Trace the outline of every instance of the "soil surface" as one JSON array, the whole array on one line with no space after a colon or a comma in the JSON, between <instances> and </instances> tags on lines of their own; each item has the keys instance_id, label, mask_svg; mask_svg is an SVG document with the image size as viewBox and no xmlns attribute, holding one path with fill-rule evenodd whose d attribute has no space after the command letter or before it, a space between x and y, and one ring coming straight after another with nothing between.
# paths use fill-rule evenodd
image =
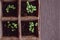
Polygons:
<instances>
[{"instance_id":1,"label":"soil surface","mask_svg":"<svg viewBox=\"0 0 60 40\"><path fill-rule=\"evenodd\" d=\"M26 6L27 8L26 1L24 3L22 0L21 5L21 16L38 16L38 1L34 1L29 3L32 4L34 6L36 6L37 10L32 13L27 13Z\"/></svg>"},{"instance_id":2,"label":"soil surface","mask_svg":"<svg viewBox=\"0 0 60 40\"><path fill-rule=\"evenodd\" d=\"M38 36L38 27L36 26L34 26L34 30L35 28L34 33L30 32L29 29L29 22L34 22L34 24L38 21L22 21L21 24L22 22L21 26L22 30L22 35L24 36L28 36L33 35L34 36Z\"/></svg>"},{"instance_id":3,"label":"soil surface","mask_svg":"<svg viewBox=\"0 0 60 40\"><path fill-rule=\"evenodd\" d=\"M18 6L17 2L2 2L2 9L3 15L2 13L3 17L11 17L12 16L17 17L18 15ZM9 4L11 5L15 5L13 6L17 8L13 10L14 9L10 9L8 14L6 11L6 9Z\"/></svg>"},{"instance_id":4,"label":"soil surface","mask_svg":"<svg viewBox=\"0 0 60 40\"><path fill-rule=\"evenodd\" d=\"M7 21L3 21L2 24L3 28L2 26L3 34L3 36L11 36L18 37L19 35L18 28L14 30L16 31L11 31L12 29L7 27ZM18 24L17 21L12 21L9 23L12 23L13 22Z\"/></svg>"}]
</instances>

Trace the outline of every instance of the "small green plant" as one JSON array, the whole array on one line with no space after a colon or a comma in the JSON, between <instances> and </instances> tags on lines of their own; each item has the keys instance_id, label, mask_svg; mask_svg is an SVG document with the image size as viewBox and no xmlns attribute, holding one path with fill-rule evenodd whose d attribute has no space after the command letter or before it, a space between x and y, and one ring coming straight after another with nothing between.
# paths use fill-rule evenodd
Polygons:
<instances>
[{"instance_id":1,"label":"small green plant","mask_svg":"<svg viewBox=\"0 0 60 40\"><path fill-rule=\"evenodd\" d=\"M11 9L15 9L17 8L13 6L15 5L11 5L9 4L6 9L6 12L9 13L9 10Z\"/></svg>"},{"instance_id":2,"label":"small green plant","mask_svg":"<svg viewBox=\"0 0 60 40\"><path fill-rule=\"evenodd\" d=\"M35 26L38 26L38 23L35 23Z\"/></svg>"},{"instance_id":3,"label":"small green plant","mask_svg":"<svg viewBox=\"0 0 60 40\"><path fill-rule=\"evenodd\" d=\"M34 24L34 22L29 22L29 32L30 30L33 34L34 32L34 26L37 26L39 24L37 23Z\"/></svg>"},{"instance_id":4,"label":"small green plant","mask_svg":"<svg viewBox=\"0 0 60 40\"><path fill-rule=\"evenodd\" d=\"M27 13L34 13L32 12L36 11L36 6L30 5L29 1L27 1L27 8L26 6Z\"/></svg>"},{"instance_id":5,"label":"small green plant","mask_svg":"<svg viewBox=\"0 0 60 40\"><path fill-rule=\"evenodd\" d=\"M33 22L29 22L30 26L29 24L29 32L30 30L33 34L34 30L34 23Z\"/></svg>"},{"instance_id":6,"label":"small green plant","mask_svg":"<svg viewBox=\"0 0 60 40\"><path fill-rule=\"evenodd\" d=\"M8 22L8 28L11 28L13 32L14 30L15 32L16 27L17 29L17 24L13 22L14 23L10 23L8 20L7 24Z\"/></svg>"}]
</instances>

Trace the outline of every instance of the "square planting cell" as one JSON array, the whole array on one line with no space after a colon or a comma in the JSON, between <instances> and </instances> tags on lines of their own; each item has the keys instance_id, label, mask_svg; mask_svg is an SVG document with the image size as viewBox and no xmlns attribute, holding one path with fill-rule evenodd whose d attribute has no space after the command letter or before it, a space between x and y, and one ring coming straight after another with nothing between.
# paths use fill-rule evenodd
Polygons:
<instances>
[{"instance_id":1,"label":"square planting cell","mask_svg":"<svg viewBox=\"0 0 60 40\"><path fill-rule=\"evenodd\" d=\"M12 36L17 37L19 36L18 27L18 22L16 21L2 21L2 25L3 27L2 28L3 32L3 36L8 36L8 37Z\"/></svg>"},{"instance_id":2,"label":"square planting cell","mask_svg":"<svg viewBox=\"0 0 60 40\"><path fill-rule=\"evenodd\" d=\"M27 11L28 9L31 10L33 9L31 8L29 8L27 9L28 6L26 5L28 5L27 2L28 1L22 1L21 4L21 16L38 16L38 1L34 0L36 1L33 1L29 2L30 7L35 6L37 8L33 8L36 9L36 10L32 12L32 13ZM32 5L33 6L31 6L31 5Z\"/></svg>"},{"instance_id":3,"label":"square planting cell","mask_svg":"<svg viewBox=\"0 0 60 40\"><path fill-rule=\"evenodd\" d=\"M36 21L22 21L21 24L22 32L22 36L32 36L30 35L38 37L38 22Z\"/></svg>"},{"instance_id":4,"label":"square planting cell","mask_svg":"<svg viewBox=\"0 0 60 40\"><path fill-rule=\"evenodd\" d=\"M17 17L18 15L18 6L17 2L2 2L2 9L3 15L2 13L3 17L8 17L6 16L11 17L12 16Z\"/></svg>"}]
</instances>

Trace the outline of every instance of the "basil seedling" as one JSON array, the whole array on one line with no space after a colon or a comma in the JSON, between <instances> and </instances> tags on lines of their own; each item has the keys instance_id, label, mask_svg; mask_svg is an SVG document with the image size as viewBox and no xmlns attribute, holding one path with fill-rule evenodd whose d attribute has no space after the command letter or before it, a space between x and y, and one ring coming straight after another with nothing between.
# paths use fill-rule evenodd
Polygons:
<instances>
[{"instance_id":1,"label":"basil seedling","mask_svg":"<svg viewBox=\"0 0 60 40\"><path fill-rule=\"evenodd\" d=\"M34 26L38 26L38 25L37 21L36 23L32 22L29 22L29 32L30 30L33 34L35 29L34 30Z\"/></svg>"},{"instance_id":2,"label":"basil seedling","mask_svg":"<svg viewBox=\"0 0 60 40\"><path fill-rule=\"evenodd\" d=\"M15 9L17 8L13 6L15 5L11 5L9 4L6 9L6 12L9 13L9 10L11 9Z\"/></svg>"},{"instance_id":3,"label":"basil seedling","mask_svg":"<svg viewBox=\"0 0 60 40\"><path fill-rule=\"evenodd\" d=\"M36 11L36 6L30 5L29 1L27 1L27 8L26 6L27 13L34 13L32 12Z\"/></svg>"},{"instance_id":4,"label":"basil seedling","mask_svg":"<svg viewBox=\"0 0 60 40\"><path fill-rule=\"evenodd\" d=\"M13 32L14 30L15 32L16 27L17 29L17 24L13 22L14 23L10 23L8 20L7 24L8 22L8 28L11 28Z\"/></svg>"},{"instance_id":5,"label":"basil seedling","mask_svg":"<svg viewBox=\"0 0 60 40\"><path fill-rule=\"evenodd\" d=\"M29 32L30 30L33 34L34 32L34 23L33 22L29 22Z\"/></svg>"}]
</instances>

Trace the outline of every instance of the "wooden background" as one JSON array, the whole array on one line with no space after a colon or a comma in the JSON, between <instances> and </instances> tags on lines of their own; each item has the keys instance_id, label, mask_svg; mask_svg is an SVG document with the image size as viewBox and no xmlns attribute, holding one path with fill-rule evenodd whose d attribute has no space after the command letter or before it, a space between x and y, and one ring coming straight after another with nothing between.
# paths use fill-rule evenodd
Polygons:
<instances>
[{"instance_id":1,"label":"wooden background","mask_svg":"<svg viewBox=\"0 0 60 40\"><path fill-rule=\"evenodd\" d=\"M60 40L60 0L41 0L41 11L40 9L41 15L41 23L40 21L41 25L41 40Z\"/></svg>"}]
</instances>

